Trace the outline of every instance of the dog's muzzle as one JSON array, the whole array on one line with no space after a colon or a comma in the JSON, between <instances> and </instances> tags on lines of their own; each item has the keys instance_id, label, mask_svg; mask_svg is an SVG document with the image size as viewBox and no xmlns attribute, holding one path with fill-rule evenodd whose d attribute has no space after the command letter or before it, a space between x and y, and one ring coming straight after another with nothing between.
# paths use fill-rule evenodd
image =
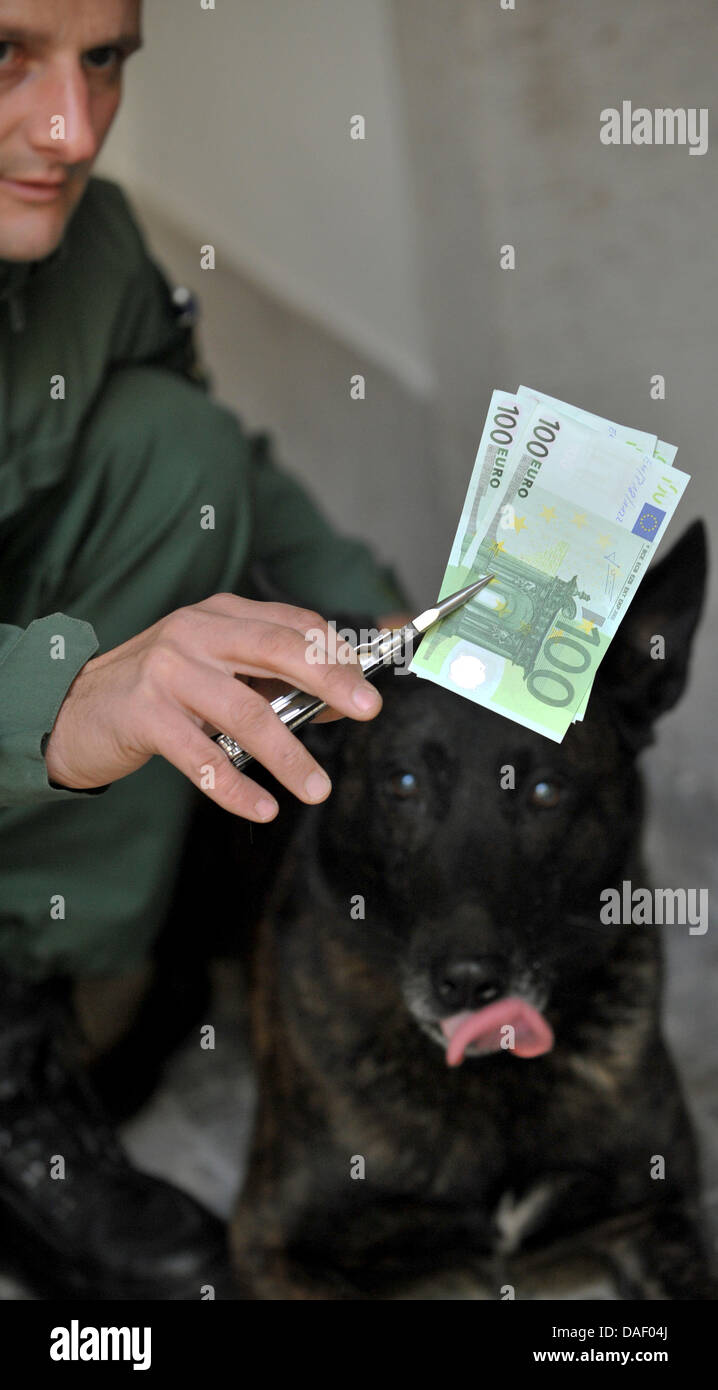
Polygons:
<instances>
[{"instance_id":1,"label":"dog's muzzle","mask_svg":"<svg viewBox=\"0 0 718 1390\"><path fill-rule=\"evenodd\" d=\"M408 1007L423 1031L444 1048L448 1065L457 1067L464 1059L504 1051L523 1058L537 1057L551 1050L554 1044L553 1032L542 1011L546 1003L546 993L536 989L536 982L526 974L519 978L504 959L495 955L470 957L452 955L435 961L427 979L422 970L404 981L404 994Z\"/></svg>"}]
</instances>

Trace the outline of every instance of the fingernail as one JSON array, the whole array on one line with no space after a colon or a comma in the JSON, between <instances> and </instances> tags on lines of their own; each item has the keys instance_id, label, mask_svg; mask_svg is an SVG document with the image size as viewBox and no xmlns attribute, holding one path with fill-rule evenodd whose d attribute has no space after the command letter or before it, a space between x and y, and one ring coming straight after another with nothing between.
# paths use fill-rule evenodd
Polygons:
<instances>
[{"instance_id":1,"label":"fingernail","mask_svg":"<svg viewBox=\"0 0 718 1390\"><path fill-rule=\"evenodd\" d=\"M357 708L363 711L367 711L376 707L379 702L379 698L378 694L374 688L368 685L356 687L353 693L353 700Z\"/></svg>"},{"instance_id":2,"label":"fingernail","mask_svg":"<svg viewBox=\"0 0 718 1390\"><path fill-rule=\"evenodd\" d=\"M261 797L255 804L255 810L260 820L266 820L272 817L278 809L278 804L275 800L268 797Z\"/></svg>"},{"instance_id":3,"label":"fingernail","mask_svg":"<svg viewBox=\"0 0 718 1390\"><path fill-rule=\"evenodd\" d=\"M304 785L306 794L313 800L323 798L331 788L331 783L329 778L322 772L314 771L307 778Z\"/></svg>"}]
</instances>

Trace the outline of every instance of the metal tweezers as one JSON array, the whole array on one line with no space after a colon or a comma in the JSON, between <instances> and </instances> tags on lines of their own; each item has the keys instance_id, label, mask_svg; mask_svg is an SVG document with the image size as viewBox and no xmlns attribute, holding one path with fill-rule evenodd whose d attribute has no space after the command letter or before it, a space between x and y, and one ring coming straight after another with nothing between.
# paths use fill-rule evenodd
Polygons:
<instances>
[{"instance_id":1,"label":"metal tweezers","mask_svg":"<svg viewBox=\"0 0 718 1390\"><path fill-rule=\"evenodd\" d=\"M372 642L360 644L354 647L365 677L369 677L391 662L403 651L404 645L423 635L429 627L469 600L487 586L494 576L487 575L441 600L401 628L382 630ZM271 702L271 708L288 728L293 730L312 719L328 706L317 696L294 688ZM235 767L240 769L252 760L253 754L243 749L229 734L217 733L213 737Z\"/></svg>"}]
</instances>

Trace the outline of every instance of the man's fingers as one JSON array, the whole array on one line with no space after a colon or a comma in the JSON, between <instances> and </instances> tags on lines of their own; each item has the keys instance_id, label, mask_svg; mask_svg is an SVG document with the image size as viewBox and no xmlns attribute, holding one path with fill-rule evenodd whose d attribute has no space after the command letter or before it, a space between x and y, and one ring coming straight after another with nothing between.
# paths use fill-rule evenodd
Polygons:
<instances>
[{"instance_id":1,"label":"man's fingers","mask_svg":"<svg viewBox=\"0 0 718 1390\"><path fill-rule=\"evenodd\" d=\"M381 696L365 679L353 649L346 643L337 643L325 630L317 632L317 640L307 642L303 633L295 628L244 617L240 621L207 612L201 613L195 608L175 611L166 622L165 637L175 651L198 654L197 639L203 636L202 650L204 658L226 666L226 670L264 679L277 678L317 696L340 713L359 719L372 718L381 708ZM208 622L213 626L210 635L205 628Z\"/></svg>"},{"instance_id":2,"label":"man's fingers","mask_svg":"<svg viewBox=\"0 0 718 1390\"><path fill-rule=\"evenodd\" d=\"M269 602L246 599L230 593L218 593L194 606L204 611L217 613L235 620L249 620L262 621L292 628L303 634L306 630L318 628L326 630L328 626L327 620L314 610L280 602Z\"/></svg>"},{"instance_id":3,"label":"man's fingers","mask_svg":"<svg viewBox=\"0 0 718 1390\"><path fill-rule=\"evenodd\" d=\"M197 787L224 809L237 816L259 823L273 819L279 809L275 798L257 783L233 766L221 748L205 734L185 715L179 711L165 719L162 737L157 747L158 753L177 768Z\"/></svg>"},{"instance_id":4,"label":"man's fingers","mask_svg":"<svg viewBox=\"0 0 718 1390\"><path fill-rule=\"evenodd\" d=\"M264 697L242 682L235 682L211 668L203 668L195 693L186 697L185 703L194 713L217 729L229 735L274 775L284 786L301 800L309 804L324 800L331 788L331 783L319 764L305 747L282 722Z\"/></svg>"},{"instance_id":5,"label":"man's fingers","mask_svg":"<svg viewBox=\"0 0 718 1390\"><path fill-rule=\"evenodd\" d=\"M284 682L277 679L266 679L251 677L247 677L246 682L249 686L271 703L276 699L288 693L291 688ZM321 723L334 721L344 717L341 712L327 706L322 712L313 717L313 722Z\"/></svg>"}]
</instances>

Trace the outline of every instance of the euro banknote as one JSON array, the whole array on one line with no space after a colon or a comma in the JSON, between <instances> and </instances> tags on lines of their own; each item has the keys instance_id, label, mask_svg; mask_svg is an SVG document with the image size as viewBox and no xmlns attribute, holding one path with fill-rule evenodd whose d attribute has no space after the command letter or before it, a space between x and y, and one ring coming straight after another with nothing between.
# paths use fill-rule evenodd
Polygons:
<instances>
[{"instance_id":1,"label":"euro banknote","mask_svg":"<svg viewBox=\"0 0 718 1390\"><path fill-rule=\"evenodd\" d=\"M652 457L671 467L677 454L677 447L645 432L621 425L531 388L521 385L517 393L517 402L524 404L530 401L534 404L541 402L552 405L571 418L578 420L597 429L611 437L620 439L636 448L642 453L650 453ZM590 693L589 689L574 715L573 722L580 722L584 717Z\"/></svg>"},{"instance_id":2,"label":"euro banknote","mask_svg":"<svg viewBox=\"0 0 718 1390\"><path fill-rule=\"evenodd\" d=\"M598 666L631 601L688 482L689 476L672 466L676 449L655 439L523 388L517 394L494 392L439 597L443 597L489 571L496 576L489 587L428 631L412 659L410 670L559 742L574 719L583 716Z\"/></svg>"},{"instance_id":3,"label":"euro banknote","mask_svg":"<svg viewBox=\"0 0 718 1390\"><path fill-rule=\"evenodd\" d=\"M598 430L612 438L618 438L638 449L642 453L649 453L652 457L669 466L673 465L677 452L677 447L641 431L620 425L614 422L522 385L517 392L517 401L524 404L530 400L534 404L541 402L552 405L571 418L578 420ZM590 693L589 689L574 715L573 722L580 722L584 717Z\"/></svg>"},{"instance_id":4,"label":"euro banknote","mask_svg":"<svg viewBox=\"0 0 718 1390\"><path fill-rule=\"evenodd\" d=\"M644 431L626 427L533 389L521 385L517 393L519 403L530 403L532 407L540 403L559 411L565 416L633 447L643 454L647 453L653 456L658 440L656 436Z\"/></svg>"},{"instance_id":5,"label":"euro banknote","mask_svg":"<svg viewBox=\"0 0 718 1390\"><path fill-rule=\"evenodd\" d=\"M505 471L510 468L511 449L518 435L521 417L528 415L534 404L526 399L522 406L513 394L494 390L482 433L470 481L450 557L449 563L454 565L458 562L459 548L464 538L478 535L482 518L503 478Z\"/></svg>"}]
</instances>

